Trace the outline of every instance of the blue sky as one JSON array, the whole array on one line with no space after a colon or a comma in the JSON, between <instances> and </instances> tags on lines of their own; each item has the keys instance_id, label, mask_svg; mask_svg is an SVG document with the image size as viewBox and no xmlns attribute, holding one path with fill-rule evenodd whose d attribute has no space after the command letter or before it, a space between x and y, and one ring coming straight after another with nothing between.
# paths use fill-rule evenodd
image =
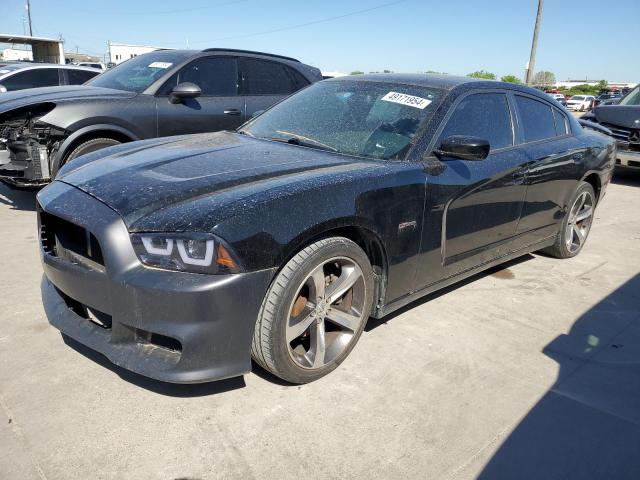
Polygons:
<instances>
[{"instance_id":1,"label":"blue sky","mask_svg":"<svg viewBox=\"0 0 640 480\"><path fill-rule=\"evenodd\" d=\"M372 71L386 69L401 72L415 72L429 69L456 74L465 74L482 68L500 75L514 74L521 78L529 54L537 5L537 0L327 0L198 0L182 1L144 0L130 1L31 0L34 35L65 38L66 49L103 55L108 41L183 48L225 47L260 50L289 55L326 70L349 72L353 70ZM546 0L535 70L551 70L560 81L570 78L606 79L610 81L638 82L640 77L637 31L640 8L640 0L619 0L610 5L600 0ZM23 34L24 0L0 0L0 33Z\"/></svg>"}]
</instances>

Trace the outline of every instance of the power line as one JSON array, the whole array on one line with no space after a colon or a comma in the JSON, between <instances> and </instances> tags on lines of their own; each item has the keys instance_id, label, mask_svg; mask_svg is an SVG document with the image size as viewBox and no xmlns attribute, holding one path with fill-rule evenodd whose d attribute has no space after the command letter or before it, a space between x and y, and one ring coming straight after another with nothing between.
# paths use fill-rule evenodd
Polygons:
<instances>
[{"instance_id":1,"label":"power line","mask_svg":"<svg viewBox=\"0 0 640 480\"><path fill-rule=\"evenodd\" d=\"M406 0L395 0L397 1L390 2L372 7L351 12L344 14L328 17L308 22L269 30L238 35L215 38L210 40L206 40L191 42L189 43L196 44L209 43L222 40L227 40L245 38L281 32L332 21L365 13L399 4L408 1Z\"/></svg>"}]
</instances>

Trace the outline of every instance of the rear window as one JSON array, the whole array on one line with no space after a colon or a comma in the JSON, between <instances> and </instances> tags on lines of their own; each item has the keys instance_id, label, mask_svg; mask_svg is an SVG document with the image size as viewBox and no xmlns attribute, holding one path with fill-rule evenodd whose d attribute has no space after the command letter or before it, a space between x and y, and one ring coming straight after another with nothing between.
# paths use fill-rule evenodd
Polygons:
<instances>
[{"instance_id":1,"label":"rear window","mask_svg":"<svg viewBox=\"0 0 640 480\"><path fill-rule=\"evenodd\" d=\"M537 100L527 97L517 95L515 96L524 134L524 142L531 142L551 138L556 136L556 130L554 116L551 106Z\"/></svg>"},{"instance_id":2,"label":"rear window","mask_svg":"<svg viewBox=\"0 0 640 480\"><path fill-rule=\"evenodd\" d=\"M242 88L241 93L248 95L287 95L296 91L308 84L302 75L285 65L276 62L245 58L240 60L240 66L242 74Z\"/></svg>"},{"instance_id":3,"label":"rear window","mask_svg":"<svg viewBox=\"0 0 640 480\"><path fill-rule=\"evenodd\" d=\"M99 72L93 72L89 71L72 69L67 69L68 83L71 85L79 85L84 83L90 79L96 76Z\"/></svg>"}]
</instances>

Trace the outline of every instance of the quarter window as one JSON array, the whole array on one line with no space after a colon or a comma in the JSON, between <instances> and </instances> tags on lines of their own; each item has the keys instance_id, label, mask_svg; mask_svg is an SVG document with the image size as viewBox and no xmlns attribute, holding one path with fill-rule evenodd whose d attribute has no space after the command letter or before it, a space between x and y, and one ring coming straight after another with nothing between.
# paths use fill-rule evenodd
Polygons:
<instances>
[{"instance_id":1,"label":"quarter window","mask_svg":"<svg viewBox=\"0 0 640 480\"><path fill-rule=\"evenodd\" d=\"M563 136L567 134L568 130L565 116L559 111L555 109L553 111L555 121L556 135L559 136Z\"/></svg>"},{"instance_id":2,"label":"quarter window","mask_svg":"<svg viewBox=\"0 0 640 480\"><path fill-rule=\"evenodd\" d=\"M523 129L525 142L531 142L551 138L556 136L556 128L554 120L554 115L551 106L528 97L517 95L515 97Z\"/></svg>"},{"instance_id":3,"label":"quarter window","mask_svg":"<svg viewBox=\"0 0 640 480\"><path fill-rule=\"evenodd\" d=\"M454 112L448 121L440 137L441 141L449 136L462 135L479 137L488 141L492 150L507 147L513 145L513 132L509 107L506 96L501 93L483 93L481 94L474 94L464 98L457 106Z\"/></svg>"},{"instance_id":4,"label":"quarter window","mask_svg":"<svg viewBox=\"0 0 640 480\"><path fill-rule=\"evenodd\" d=\"M299 73L280 63L269 61L244 58L241 62L241 66L243 82L242 93L246 95L286 95L295 92L309 83Z\"/></svg>"}]
</instances>

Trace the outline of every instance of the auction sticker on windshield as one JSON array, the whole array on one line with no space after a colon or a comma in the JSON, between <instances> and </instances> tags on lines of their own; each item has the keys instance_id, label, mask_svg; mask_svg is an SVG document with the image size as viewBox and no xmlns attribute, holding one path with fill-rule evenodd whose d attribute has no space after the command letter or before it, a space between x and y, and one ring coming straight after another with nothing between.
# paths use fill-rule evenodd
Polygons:
<instances>
[{"instance_id":1,"label":"auction sticker on windshield","mask_svg":"<svg viewBox=\"0 0 640 480\"><path fill-rule=\"evenodd\" d=\"M400 104L420 109L423 109L428 106L431 102L431 100L419 97L396 92L388 92L381 100Z\"/></svg>"},{"instance_id":2,"label":"auction sticker on windshield","mask_svg":"<svg viewBox=\"0 0 640 480\"><path fill-rule=\"evenodd\" d=\"M151 68L156 68L165 69L169 68L172 64L173 63L165 62L153 62L148 66Z\"/></svg>"}]
</instances>

